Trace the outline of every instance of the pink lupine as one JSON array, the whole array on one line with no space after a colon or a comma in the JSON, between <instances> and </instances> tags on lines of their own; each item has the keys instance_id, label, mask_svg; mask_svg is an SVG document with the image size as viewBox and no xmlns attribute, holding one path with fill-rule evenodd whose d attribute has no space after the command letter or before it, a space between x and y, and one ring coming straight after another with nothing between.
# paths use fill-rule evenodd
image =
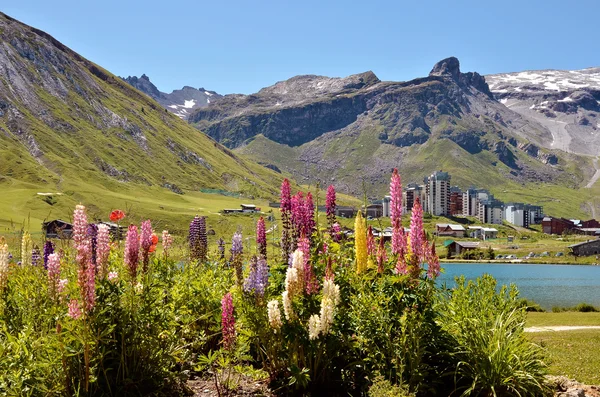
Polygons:
<instances>
[{"instance_id":1,"label":"pink lupine","mask_svg":"<svg viewBox=\"0 0 600 397\"><path fill-rule=\"evenodd\" d=\"M367 252L368 256L371 256L375 254L375 241L371 224L368 228L367 233Z\"/></svg>"},{"instance_id":2,"label":"pink lupine","mask_svg":"<svg viewBox=\"0 0 600 397\"><path fill-rule=\"evenodd\" d=\"M294 233L296 234L296 238L299 237L303 228L304 214L305 210L303 192L296 192L298 193L291 198L291 222L294 229Z\"/></svg>"},{"instance_id":3,"label":"pink lupine","mask_svg":"<svg viewBox=\"0 0 600 397\"><path fill-rule=\"evenodd\" d=\"M118 282L118 273L116 272L109 272L107 276L108 281L114 283Z\"/></svg>"},{"instance_id":4,"label":"pink lupine","mask_svg":"<svg viewBox=\"0 0 600 397\"><path fill-rule=\"evenodd\" d=\"M424 252L423 248L424 238L423 219L422 221L423 213L422 207L418 197L414 203L411 216L410 237L410 247L412 252L415 257L416 264L422 263L424 259Z\"/></svg>"},{"instance_id":5,"label":"pink lupine","mask_svg":"<svg viewBox=\"0 0 600 397\"><path fill-rule=\"evenodd\" d=\"M377 255L378 273L382 273L384 270L384 265L387 260L387 255L385 246L385 242L383 238L384 237L380 237L377 251Z\"/></svg>"},{"instance_id":6,"label":"pink lupine","mask_svg":"<svg viewBox=\"0 0 600 397\"><path fill-rule=\"evenodd\" d=\"M166 258L171 247L173 242L172 236L170 234L167 230L163 230L162 233L162 244L163 252Z\"/></svg>"},{"instance_id":7,"label":"pink lupine","mask_svg":"<svg viewBox=\"0 0 600 397\"><path fill-rule=\"evenodd\" d=\"M402 190L401 179L397 169L395 168L392 175L390 183L390 194L391 198L390 203L390 216L393 226L395 223L395 221L400 220L402 215Z\"/></svg>"},{"instance_id":8,"label":"pink lupine","mask_svg":"<svg viewBox=\"0 0 600 397\"><path fill-rule=\"evenodd\" d=\"M60 272L60 259L57 253L53 253L48 255L47 261L48 281L50 296L55 299L57 299L59 294Z\"/></svg>"},{"instance_id":9,"label":"pink lupine","mask_svg":"<svg viewBox=\"0 0 600 397\"><path fill-rule=\"evenodd\" d=\"M140 246L142 257L143 268L143 272L146 273L148 269L150 248L152 245L152 228L150 220L146 220L141 223L141 231L139 241L140 239Z\"/></svg>"},{"instance_id":10,"label":"pink lupine","mask_svg":"<svg viewBox=\"0 0 600 397\"><path fill-rule=\"evenodd\" d=\"M257 222L256 229L256 240L259 252L262 257L266 259L267 257L267 244L264 218L260 217Z\"/></svg>"},{"instance_id":11,"label":"pink lupine","mask_svg":"<svg viewBox=\"0 0 600 397\"><path fill-rule=\"evenodd\" d=\"M83 241L87 238L87 231L88 223L85 206L81 205L77 205L73 215L73 231L72 236L75 246L79 245Z\"/></svg>"},{"instance_id":12,"label":"pink lupine","mask_svg":"<svg viewBox=\"0 0 600 397\"><path fill-rule=\"evenodd\" d=\"M406 257L403 251L402 250L398 256L395 271L398 274L408 274L408 266L406 261Z\"/></svg>"},{"instance_id":13,"label":"pink lupine","mask_svg":"<svg viewBox=\"0 0 600 397\"><path fill-rule=\"evenodd\" d=\"M313 267L310 261L310 240L306 237L302 236L298 241L298 248L303 254L303 258L304 262L303 264L305 283L305 290L307 294L317 293L318 289L318 282L317 282Z\"/></svg>"},{"instance_id":14,"label":"pink lupine","mask_svg":"<svg viewBox=\"0 0 600 397\"><path fill-rule=\"evenodd\" d=\"M69 302L68 307L68 316L76 320L81 318L82 316L82 312L79 303L76 299L73 299Z\"/></svg>"},{"instance_id":15,"label":"pink lupine","mask_svg":"<svg viewBox=\"0 0 600 397\"><path fill-rule=\"evenodd\" d=\"M328 188L326 196L326 211L328 223L330 229L335 222L336 218L335 214L336 208L336 192L334 186L330 185Z\"/></svg>"},{"instance_id":16,"label":"pink lupine","mask_svg":"<svg viewBox=\"0 0 600 397\"><path fill-rule=\"evenodd\" d=\"M137 226L133 225L130 225L127 233L125 247L125 264L128 270L130 276L133 283L137 276L137 270L139 262L140 241Z\"/></svg>"},{"instance_id":17,"label":"pink lupine","mask_svg":"<svg viewBox=\"0 0 600 397\"><path fill-rule=\"evenodd\" d=\"M280 208L282 220L281 245L281 253L283 261L287 261L287 259L291 254L293 249L292 238L291 209L291 192L289 180L284 179L281 186L280 197Z\"/></svg>"},{"instance_id":18,"label":"pink lupine","mask_svg":"<svg viewBox=\"0 0 600 397\"><path fill-rule=\"evenodd\" d=\"M110 253L110 234L109 227L103 223L98 226L97 240L96 253L96 265L99 272L101 278L105 277L107 273L108 258Z\"/></svg>"},{"instance_id":19,"label":"pink lupine","mask_svg":"<svg viewBox=\"0 0 600 397\"><path fill-rule=\"evenodd\" d=\"M430 279L434 279L440 275L440 265L439 258L435 250L435 243L431 241L431 245L427 251L427 258L428 268L427 275Z\"/></svg>"},{"instance_id":20,"label":"pink lupine","mask_svg":"<svg viewBox=\"0 0 600 397\"><path fill-rule=\"evenodd\" d=\"M401 224L399 220L397 220L393 227L392 238L392 252L394 255L398 255L402 252L406 252L406 236L404 231L404 227Z\"/></svg>"},{"instance_id":21,"label":"pink lupine","mask_svg":"<svg viewBox=\"0 0 600 397\"><path fill-rule=\"evenodd\" d=\"M222 331L223 345L226 350L230 350L234 349L236 336L235 325L234 311L233 300L231 293L226 293L221 302L222 306Z\"/></svg>"},{"instance_id":22,"label":"pink lupine","mask_svg":"<svg viewBox=\"0 0 600 397\"><path fill-rule=\"evenodd\" d=\"M85 313L89 313L93 308L95 304L95 267L92 262L91 249L91 243L88 241L84 241L78 245L78 258L85 258L79 262L78 275L78 285L83 303L82 308Z\"/></svg>"}]
</instances>

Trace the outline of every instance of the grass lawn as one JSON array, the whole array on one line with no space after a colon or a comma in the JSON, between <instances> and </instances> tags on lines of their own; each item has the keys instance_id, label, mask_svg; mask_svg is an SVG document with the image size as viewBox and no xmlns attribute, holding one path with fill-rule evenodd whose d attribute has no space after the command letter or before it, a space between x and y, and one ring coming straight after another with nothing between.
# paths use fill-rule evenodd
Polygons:
<instances>
[{"instance_id":1,"label":"grass lawn","mask_svg":"<svg viewBox=\"0 0 600 397\"><path fill-rule=\"evenodd\" d=\"M589 313L575 312L568 312L552 313L548 312L544 313L540 312L529 312L527 316L527 327L559 326L600 326L600 313L593 312ZM600 372L600 365L599 367L598 366Z\"/></svg>"},{"instance_id":2,"label":"grass lawn","mask_svg":"<svg viewBox=\"0 0 600 397\"><path fill-rule=\"evenodd\" d=\"M528 334L532 340L547 349L549 360L549 372L554 375L563 375L587 384L600 385L600 335L600 330L596 329L582 330L544 332ZM561 312L563 313L528 313L526 326L557 326L562 325L579 326L600 325L600 313Z\"/></svg>"},{"instance_id":3,"label":"grass lawn","mask_svg":"<svg viewBox=\"0 0 600 397\"><path fill-rule=\"evenodd\" d=\"M554 375L564 375L568 377L587 384L591 384L600 385L600 346L600 330L578 330L558 332L531 333L532 340L547 349L549 360L549 372Z\"/></svg>"}]
</instances>

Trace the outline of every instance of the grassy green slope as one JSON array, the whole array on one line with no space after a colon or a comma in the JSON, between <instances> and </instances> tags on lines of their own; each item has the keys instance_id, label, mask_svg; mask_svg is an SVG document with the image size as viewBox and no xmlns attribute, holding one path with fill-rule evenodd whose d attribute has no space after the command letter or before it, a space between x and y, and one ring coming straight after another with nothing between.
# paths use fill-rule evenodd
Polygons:
<instances>
[{"instance_id":1,"label":"grassy green slope","mask_svg":"<svg viewBox=\"0 0 600 397\"><path fill-rule=\"evenodd\" d=\"M193 213L206 213L256 199L262 204L277 196L282 175L239 157L162 108L154 101L103 69L84 59L45 34L0 14L0 40L7 55L4 59L7 67L19 72L18 78L0 75L0 189L0 226L30 218L32 224L53 217L68 218L74 205L79 202L86 204L99 217L105 219L110 209L130 206L141 217L164 218L167 224L181 219L177 225L182 226ZM207 188L239 193L246 199L235 200L223 195L198 193ZM37 192L61 193L46 201ZM65 87L63 94L49 87ZM175 190L181 190L185 195L175 194L165 186Z\"/></svg>"}]
</instances>

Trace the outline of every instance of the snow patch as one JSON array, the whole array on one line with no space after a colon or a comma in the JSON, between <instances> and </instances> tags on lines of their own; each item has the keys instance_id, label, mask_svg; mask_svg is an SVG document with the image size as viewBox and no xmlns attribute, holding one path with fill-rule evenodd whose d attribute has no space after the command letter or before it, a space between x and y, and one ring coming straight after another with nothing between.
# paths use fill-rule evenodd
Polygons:
<instances>
[{"instance_id":1,"label":"snow patch","mask_svg":"<svg viewBox=\"0 0 600 397\"><path fill-rule=\"evenodd\" d=\"M212 96L213 94L207 91L203 92L208 96Z\"/></svg>"},{"instance_id":2,"label":"snow patch","mask_svg":"<svg viewBox=\"0 0 600 397\"><path fill-rule=\"evenodd\" d=\"M516 87L515 90L517 92L522 92L522 91L521 87Z\"/></svg>"},{"instance_id":3,"label":"snow patch","mask_svg":"<svg viewBox=\"0 0 600 397\"><path fill-rule=\"evenodd\" d=\"M508 100L507 98L504 98L500 100L500 103L505 104L509 101Z\"/></svg>"},{"instance_id":4,"label":"snow patch","mask_svg":"<svg viewBox=\"0 0 600 397\"><path fill-rule=\"evenodd\" d=\"M195 104L195 100L193 99L191 100L185 100L183 107L186 108L193 108Z\"/></svg>"},{"instance_id":5,"label":"snow patch","mask_svg":"<svg viewBox=\"0 0 600 397\"><path fill-rule=\"evenodd\" d=\"M207 104L209 104L210 103L210 99L209 98L205 99L207 100Z\"/></svg>"},{"instance_id":6,"label":"snow patch","mask_svg":"<svg viewBox=\"0 0 600 397\"><path fill-rule=\"evenodd\" d=\"M565 97L564 99L561 99L556 102L572 102L573 100L573 99L569 97Z\"/></svg>"},{"instance_id":7,"label":"snow patch","mask_svg":"<svg viewBox=\"0 0 600 397\"><path fill-rule=\"evenodd\" d=\"M549 90L553 90L560 91L560 89L558 85L556 83L552 82L545 82L544 84L545 88Z\"/></svg>"},{"instance_id":8,"label":"snow patch","mask_svg":"<svg viewBox=\"0 0 600 397\"><path fill-rule=\"evenodd\" d=\"M169 105L168 107L174 109L176 109L180 106L178 105Z\"/></svg>"}]
</instances>

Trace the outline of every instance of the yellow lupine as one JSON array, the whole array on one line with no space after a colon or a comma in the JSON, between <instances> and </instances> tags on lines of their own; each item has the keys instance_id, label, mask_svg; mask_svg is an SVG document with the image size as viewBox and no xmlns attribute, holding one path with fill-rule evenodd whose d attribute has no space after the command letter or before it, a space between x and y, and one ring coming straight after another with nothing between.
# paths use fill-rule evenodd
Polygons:
<instances>
[{"instance_id":1,"label":"yellow lupine","mask_svg":"<svg viewBox=\"0 0 600 397\"><path fill-rule=\"evenodd\" d=\"M360 211L358 211L355 220L355 243L356 265L357 274L359 274L366 270L367 266L367 240L366 225Z\"/></svg>"},{"instance_id":2,"label":"yellow lupine","mask_svg":"<svg viewBox=\"0 0 600 397\"><path fill-rule=\"evenodd\" d=\"M33 244L31 236L28 232L24 232L22 237L21 258L21 264L24 266L32 264L32 256Z\"/></svg>"}]
</instances>

